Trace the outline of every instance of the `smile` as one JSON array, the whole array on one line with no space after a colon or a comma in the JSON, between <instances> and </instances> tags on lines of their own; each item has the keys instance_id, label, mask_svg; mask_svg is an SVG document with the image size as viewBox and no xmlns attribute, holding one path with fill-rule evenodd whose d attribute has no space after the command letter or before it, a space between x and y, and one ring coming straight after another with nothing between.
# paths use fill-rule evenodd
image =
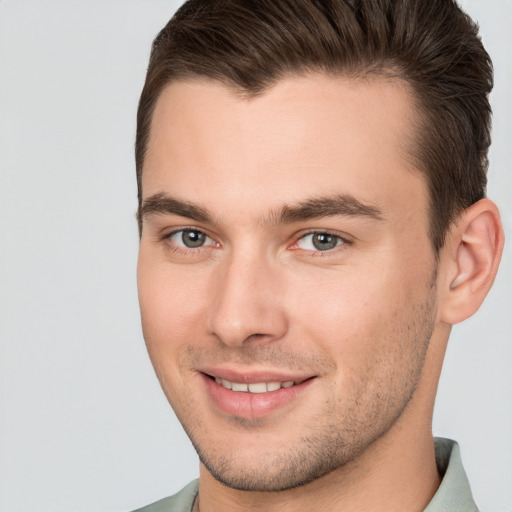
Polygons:
<instances>
[{"instance_id":1,"label":"smile","mask_svg":"<svg viewBox=\"0 0 512 512\"><path fill-rule=\"evenodd\" d=\"M216 377L215 381L226 389L237 392L254 393L264 393L276 391L282 388L289 388L295 385L295 381L275 382L243 383L234 382Z\"/></svg>"},{"instance_id":2,"label":"smile","mask_svg":"<svg viewBox=\"0 0 512 512\"><path fill-rule=\"evenodd\" d=\"M259 375L255 373L243 375L239 372L233 372L224 370L221 372L217 370L211 373L223 373L215 376L210 373L200 372L206 393L215 409L225 415L252 420L266 417L281 409L293 406L297 401L316 380L315 376L294 376L288 375L279 377L265 372Z\"/></svg>"}]
</instances>

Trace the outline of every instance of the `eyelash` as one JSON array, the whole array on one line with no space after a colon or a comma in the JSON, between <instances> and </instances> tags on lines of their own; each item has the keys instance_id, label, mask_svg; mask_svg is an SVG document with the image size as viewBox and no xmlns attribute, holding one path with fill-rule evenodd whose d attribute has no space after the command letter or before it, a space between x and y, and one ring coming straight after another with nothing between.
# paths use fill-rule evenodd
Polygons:
<instances>
[{"instance_id":1,"label":"eyelash","mask_svg":"<svg viewBox=\"0 0 512 512\"><path fill-rule=\"evenodd\" d=\"M162 241L169 242L166 247L172 252L185 255L190 255L192 252L197 253L201 252L205 249L211 247L217 247L221 245L202 230L196 228L188 227L183 227L183 228L175 230L167 234L162 237ZM175 235L182 234L182 237L185 232L198 233L203 235L214 242L214 244L203 245L195 248L189 247L181 247L171 240Z\"/></svg>"},{"instance_id":2,"label":"eyelash","mask_svg":"<svg viewBox=\"0 0 512 512\"><path fill-rule=\"evenodd\" d=\"M352 244L352 241L341 235L330 231L320 230L312 230L296 236L294 242L288 247L292 250L301 251L310 257L327 257L341 250ZM189 255L193 252L197 253L210 247L218 247L221 245L201 229L189 227L183 227L183 228L175 230L163 236L161 241L169 241L167 248L173 252L185 255ZM323 235L330 236L337 239L337 245L331 249L321 250L302 249L299 247L294 247L302 240L311 235ZM184 232L200 233L215 243L196 247L181 247L171 240L175 235L186 233Z\"/></svg>"},{"instance_id":3,"label":"eyelash","mask_svg":"<svg viewBox=\"0 0 512 512\"><path fill-rule=\"evenodd\" d=\"M315 258L322 257L328 257L342 250L346 249L346 247L352 244L352 241L340 234L331 231L323 230L313 230L300 234L293 243L292 246L297 246L299 242L309 236L320 235L325 235L337 239L337 245L331 249L321 250L302 249L299 247L291 249L304 252L309 257Z\"/></svg>"}]
</instances>

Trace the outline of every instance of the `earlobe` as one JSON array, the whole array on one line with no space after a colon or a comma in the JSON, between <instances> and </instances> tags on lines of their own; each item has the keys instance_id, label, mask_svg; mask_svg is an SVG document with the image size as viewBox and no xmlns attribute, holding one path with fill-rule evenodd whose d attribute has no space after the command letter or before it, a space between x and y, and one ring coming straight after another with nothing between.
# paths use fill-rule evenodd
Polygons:
<instances>
[{"instance_id":1,"label":"earlobe","mask_svg":"<svg viewBox=\"0 0 512 512\"><path fill-rule=\"evenodd\" d=\"M487 199L482 199L465 210L448 235L447 246L448 269L444 285L445 291L441 314L442 320L449 324L456 324L471 316L477 311L491 287L497 272L504 244L504 236L499 212L495 204Z\"/></svg>"}]
</instances>

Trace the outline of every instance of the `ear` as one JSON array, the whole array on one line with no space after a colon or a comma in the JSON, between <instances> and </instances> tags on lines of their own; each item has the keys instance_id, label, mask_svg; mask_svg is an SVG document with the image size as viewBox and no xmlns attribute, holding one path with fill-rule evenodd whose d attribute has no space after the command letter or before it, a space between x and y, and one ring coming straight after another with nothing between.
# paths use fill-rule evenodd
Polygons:
<instances>
[{"instance_id":1,"label":"ear","mask_svg":"<svg viewBox=\"0 0 512 512\"><path fill-rule=\"evenodd\" d=\"M446 259L446 271L440 284L444 287L440 314L443 321L449 324L459 323L474 314L479 308L491 287L497 272L504 244L504 235L499 212L495 204L487 199L482 199L465 210L448 234L445 246L445 252L442 257Z\"/></svg>"}]
</instances>

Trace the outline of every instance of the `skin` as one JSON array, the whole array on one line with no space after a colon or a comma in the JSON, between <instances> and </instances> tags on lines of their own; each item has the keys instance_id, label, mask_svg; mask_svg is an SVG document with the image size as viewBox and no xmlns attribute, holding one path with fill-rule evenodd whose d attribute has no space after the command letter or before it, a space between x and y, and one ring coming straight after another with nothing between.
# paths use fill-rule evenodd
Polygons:
<instances>
[{"instance_id":1,"label":"skin","mask_svg":"<svg viewBox=\"0 0 512 512\"><path fill-rule=\"evenodd\" d=\"M199 502L201 511L240 510L423 510L439 486L430 424L435 394L450 326L444 317L451 297L447 283L457 275L457 230L436 262L428 234L427 189L421 173L412 167L407 157L413 130L413 102L405 84L377 79L363 82L317 75L283 80L261 96L247 100L215 82L176 82L164 89L155 109L143 177L143 222L138 269L139 296L145 341L162 388L201 457ZM309 379L291 398L269 411L239 409L240 414L228 413L211 397L212 382L206 375L221 371L242 379L268 375ZM334 210L307 210L303 205L318 198L337 199ZM187 247L182 238L184 228L204 235L204 245ZM320 251L314 244L314 233L329 233L335 247Z\"/></svg>"}]
</instances>

